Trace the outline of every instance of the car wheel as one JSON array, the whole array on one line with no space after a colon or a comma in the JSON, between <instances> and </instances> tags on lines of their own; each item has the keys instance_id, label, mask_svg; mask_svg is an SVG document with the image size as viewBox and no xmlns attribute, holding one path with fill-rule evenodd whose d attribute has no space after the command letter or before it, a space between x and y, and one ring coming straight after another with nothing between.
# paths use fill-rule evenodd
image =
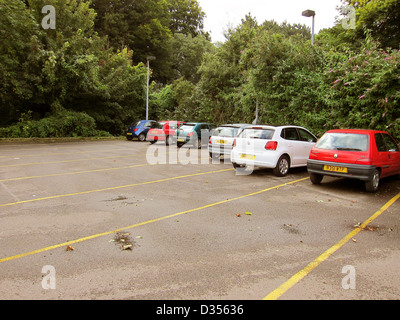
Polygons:
<instances>
[{"instance_id":1,"label":"car wheel","mask_svg":"<svg viewBox=\"0 0 400 320\"><path fill-rule=\"evenodd\" d=\"M201 149L201 139L198 139L194 141L193 144L194 148L197 149Z\"/></svg>"},{"instance_id":2,"label":"car wheel","mask_svg":"<svg viewBox=\"0 0 400 320\"><path fill-rule=\"evenodd\" d=\"M156 143L156 140L152 140L154 141L150 141L150 144L152 144Z\"/></svg>"},{"instance_id":3,"label":"car wheel","mask_svg":"<svg viewBox=\"0 0 400 320\"><path fill-rule=\"evenodd\" d=\"M140 133L138 137L139 141L141 141L142 142L146 140L146 135L144 133Z\"/></svg>"},{"instance_id":4,"label":"car wheel","mask_svg":"<svg viewBox=\"0 0 400 320\"><path fill-rule=\"evenodd\" d=\"M213 159L217 160L222 156L218 153L215 153L209 152L210 157Z\"/></svg>"},{"instance_id":5,"label":"car wheel","mask_svg":"<svg viewBox=\"0 0 400 320\"><path fill-rule=\"evenodd\" d=\"M180 148L185 144L183 143L179 143L178 141L177 146L179 148Z\"/></svg>"},{"instance_id":6,"label":"car wheel","mask_svg":"<svg viewBox=\"0 0 400 320\"><path fill-rule=\"evenodd\" d=\"M281 177L286 176L289 170L290 166L288 157L284 155L282 155L279 159L276 166L273 170L273 172L276 176Z\"/></svg>"},{"instance_id":7,"label":"car wheel","mask_svg":"<svg viewBox=\"0 0 400 320\"><path fill-rule=\"evenodd\" d=\"M173 137L170 135L169 134L166 138L166 145L168 146L173 144Z\"/></svg>"},{"instance_id":8,"label":"car wheel","mask_svg":"<svg viewBox=\"0 0 400 320\"><path fill-rule=\"evenodd\" d=\"M323 178L323 175L314 173L310 173L310 179L313 185L314 184L320 184Z\"/></svg>"},{"instance_id":9,"label":"car wheel","mask_svg":"<svg viewBox=\"0 0 400 320\"><path fill-rule=\"evenodd\" d=\"M379 172L376 168L373 173L372 179L368 181L365 182L365 188L367 192L376 192L379 186L380 176Z\"/></svg>"}]
</instances>

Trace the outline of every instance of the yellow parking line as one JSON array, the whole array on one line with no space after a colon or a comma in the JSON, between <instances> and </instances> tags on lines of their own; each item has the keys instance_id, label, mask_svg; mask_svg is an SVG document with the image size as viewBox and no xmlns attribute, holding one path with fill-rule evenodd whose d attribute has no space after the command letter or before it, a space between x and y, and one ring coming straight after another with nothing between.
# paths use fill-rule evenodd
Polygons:
<instances>
[{"instance_id":1,"label":"yellow parking line","mask_svg":"<svg viewBox=\"0 0 400 320\"><path fill-rule=\"evenodd\" d=\"M0 182L12 181L16 181L21 180L38 178L49 177L59 176L70 175L80 174L96 172L107 171L124 169L138 167L151 165L149 164L140 164L136 165L126 166L120 167L116 167L101 169L90 170L84 171L72 172L66 173L52 174L33 176L22 177L16 178L2 179Z\"/></svg>"},{"instance_id":2,"label":"yellow parking line","mask_svg":"<svg viewBox=\"0 0 400 320\"><path fill-rule=\"evenodd\" d=\"M242 199L248 197L260 194L265 192L289 185L293 184L309 179L308 177L304 178L282 184L251 193L233 198L224 200L206 205L196 208L187 210L169 215L135 224L122 228L93 235L70 241L47 247L36 250L29 252L8 257L0 259L0 263L20 258L50 250L70 245L88 240L115 233L121 231L131 229L145 225L168 219L189 213L205 209L226 203ZM213 172L218 172L227 171L233 169L224 169L226 170L215 171Z\"/></svg>"},{"instance_id":3,"label":"yellow parking line","mask_svg":"<svg viewBox=\"0 0 400 320\"><path fill-rule=\"evenodd\" d=\"M231 168L227 169L205 172L197 173L174 177L156 180L143 182L132 184L113 187L104 188L73 193L57 195L39 198L19 201L10 203L0 204L0 207L4 207L9 206L33 202L60 198L73 196L93 193L98 192L114 190L119 189L132 187L142 185L157 183L169 181L179 179L190 177L198 176L208 174L217 173L234 170L235 169Z\"/></svg>"},{"instance_id":4,"label":"yellow parking line","mask_svg":"<svg viewBox=\"0 0 400 320\"><path fill-rule=\"evenodd\" d=\"M15 158L31 157L42 156L64 155L68 155L72 153L75 154L97 153L104 153L104 150L92 150L88 151L77 151L65 152L41 153L22 155L6 155L0 156L0 159ZM112 150L108 149L107 151L120 152L118 151L128 150L132 151L132 148L122 148L118 149L114 149ZM147 149L147 147L140 147L134 150ZM76 149L73 147L69 147L74 149Z\"/></svg>"},{"instance_id":5,"label":"yellow parking line","mask_svg":"<svg viewBox=\"0 0 400 320\"><path fill-rule=\"evenodd\" d=\"M355 236L361 231L366 228L366 226L378 217L400 198L400 193L399 193L389 201L376 212L362 224L347 235L337 243L327 250L317 258L306 266L305 268L298 272L280 286L265 297L264 296L263 300L275 300L282 296L282 295L301 280L306 276L314 269L322 263L351 239Z\"/></svg>"},{"instance_id":6,"label":"yellow parking line","mask_svg":"<svg viewBox=\"0 0 400 320\"><path fill-rule=\"evenodd\" d=\"M42 162L30 163L18 164L4 165L0 165L0 167L15 167L19 166L38 165L48 164L63 163L73 162L84 161L100 160L105 159L113 159L131 157L135 157L140 155L137 154L135 155L115 156L109 157L92 158L84 159L62 160L58 161Z\"/></svg>"}]
</instances>

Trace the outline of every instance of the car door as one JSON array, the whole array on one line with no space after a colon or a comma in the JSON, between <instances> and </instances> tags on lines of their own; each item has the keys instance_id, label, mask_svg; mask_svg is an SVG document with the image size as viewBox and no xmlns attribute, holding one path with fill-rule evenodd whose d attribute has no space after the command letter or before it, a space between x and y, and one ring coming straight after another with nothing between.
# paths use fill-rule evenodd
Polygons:
<instances>
[{"instance_id":1,"label":"car door","mask_svg":"<svg viewBox=\"0 0 400 320\"><path fill-rule=\"evenodd\" d=\"M392 163L390 153L385 141L384 135L381 133L376 133L375 136L375 140L378 153L374 157L373 161L376 166L380 168L381 168L381 177L385 177L390 175L393 168L391 168Z\"/></svg>"},{"instance_id":2,"label":"car door","mask_svg":"<svg viewBox=\"0 0 400 320\"><path fill-rule=\"evenodd\" d=\"M396 174L400 174L400 152L399 147L393 138L389 135L385 133L382 133L383 138L385 142L388 155L389 170L389 174L393 175Z\"/></svg>"},{"instance_id":3,"label":"car door","mask_svg":"<svg viewBox=\"0 0 400 320\"><path fill-rule=\"evenodd\" d=\"M308 131L301 128L297 128L299 135L300 139L299 150L298 149L299 155L299 165L303 165L305 166L307 165L307 161L309 157L310 152L312 148L315 144L317 140L317 138L312 134Z\"/></svg>"},{"instance_id":4,"label":"car door","mask_svg":"<svg viewBox=\"0 0 400 320\"><path fill-rule=\"evenodd\" d=\"M296 128L294 127L287 127L282 130L281 136L285 141L286 148L289 155L291 159L291 167L300 165L302 160L301 161L303 150L302 145L300 141L299 135Z\"/></svg>"}]
</instances>

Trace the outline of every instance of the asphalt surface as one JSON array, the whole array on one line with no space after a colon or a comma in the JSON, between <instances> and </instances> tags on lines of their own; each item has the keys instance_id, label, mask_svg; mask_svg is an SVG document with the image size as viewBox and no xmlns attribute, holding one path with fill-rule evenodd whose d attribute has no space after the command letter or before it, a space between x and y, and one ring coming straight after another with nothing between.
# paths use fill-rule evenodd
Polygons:
<instances>
[{"instance_id":1,"label":"asphalt surface","mask_svg":"<svg viewBox=\"0 0 400 320\"><path fill-rule=\"evenodd\" d=\"M246 175L236 175L228 159L212 163L205 148L200 153L187 147L179 149L158 143L149 148L149 144L132 141L115 140L54 143L0 143L0 299L114 299L241 300L270 298L279 299L400 299L400 199L400 181L392 178L382 180L377 194L365 193L362 182L325 177L321 186L311 185L306 169L294 169L284 178L275 177L271 170L256 170ZM360 225L376 213L375 219L360 229Z\"/></svg>"}]
</instances>

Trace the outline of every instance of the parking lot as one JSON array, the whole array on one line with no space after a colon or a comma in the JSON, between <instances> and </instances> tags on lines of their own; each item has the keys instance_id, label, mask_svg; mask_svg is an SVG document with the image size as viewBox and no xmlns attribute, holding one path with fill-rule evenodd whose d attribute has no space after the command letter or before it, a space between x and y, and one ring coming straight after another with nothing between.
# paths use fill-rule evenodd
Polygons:
<instances>
[{"instance_id":1,"label":"parking lot","mask_svg":"<svg viewBox=\"0 0 400 320\"><path fill-rule=\"evenodd\" d=\"M258 170L246 175L236 175L228 159L216 161L209 159L207 149L196 150L157 143L151 146L147 142L112 140L96 141L29 143L0 143L0 299L186 299L245 300L254 299L400 299L400 183L394 178L383 179L377 194L366 193L361 181L325 177L321 185L311 185L306 168L292 169L286 177L278 178L269 170ZM55 279L48 279L50 268Z\"/></svg>"}]
</instances>

